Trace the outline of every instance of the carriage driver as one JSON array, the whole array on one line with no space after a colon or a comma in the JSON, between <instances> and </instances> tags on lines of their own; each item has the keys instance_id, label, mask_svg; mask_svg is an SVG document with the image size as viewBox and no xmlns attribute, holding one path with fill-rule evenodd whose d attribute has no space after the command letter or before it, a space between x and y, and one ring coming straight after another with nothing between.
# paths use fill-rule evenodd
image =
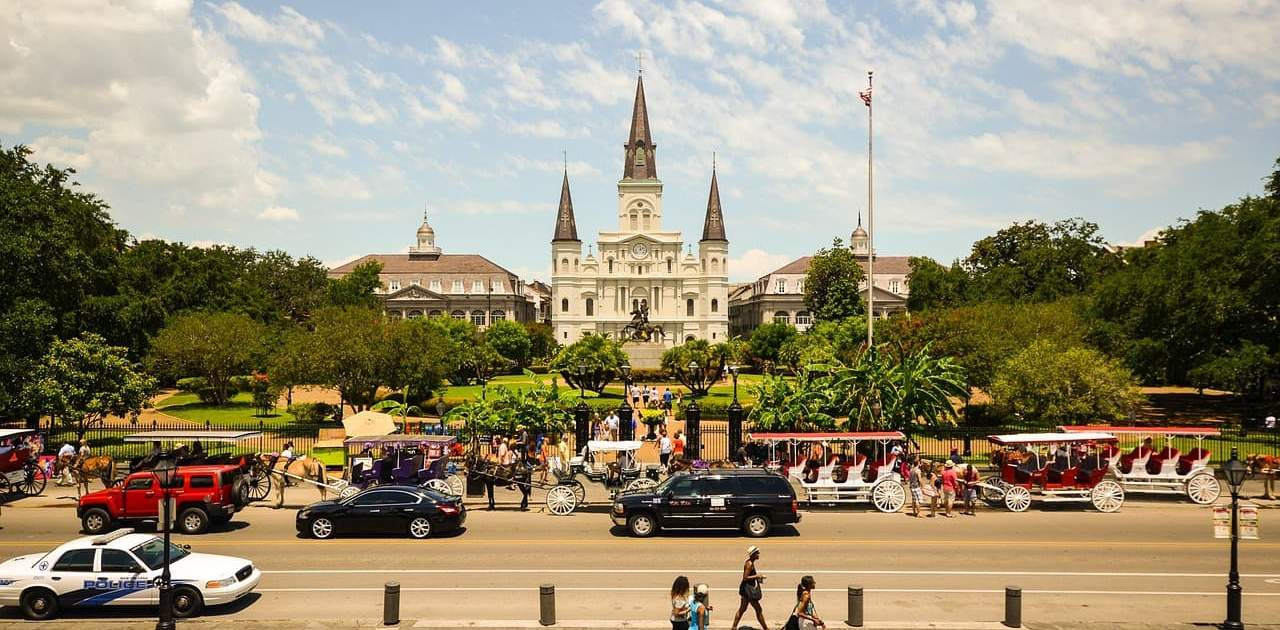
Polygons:
<instances>
[{"instance_id":1,"label":"carriage driver","mask_svg":"<svg viewBox=\"0 0 1280 630\"><path fill-rule=\"evenodd\" d=\"M57 459L59 468L61 475L57 484L61 486L75 485L71 477L71 465L76 453L75 447L69 443L64 443L57 453Z\"/></svg>"}]
</instances>

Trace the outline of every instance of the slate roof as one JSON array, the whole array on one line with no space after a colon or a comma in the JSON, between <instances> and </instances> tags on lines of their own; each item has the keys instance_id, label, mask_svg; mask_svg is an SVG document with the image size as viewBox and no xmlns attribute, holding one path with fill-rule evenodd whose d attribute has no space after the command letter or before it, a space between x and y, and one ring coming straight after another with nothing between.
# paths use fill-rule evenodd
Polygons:
<instances>
[{"instance_id":1,"label":"slate roof","mask_svg":"<svg viewBox=\"0 0 1280 630\"><path fill-rule=\"evenodd\" d=\"M331 269L329 274L346 274L351 272L358 266L371 260L377 260L383 264L382 274L413 273L460 274L499 274L514 275L513 273L482 256L471 254L443 254L434 259L411 258L409 254L368 254L355 260Z\"/></svg>"},{"instance_id":2,"label":"slate roof","mask_svg":"<svg viewBox=\"0 0 1280 630\"><path fill-rule=\"evenodd\" d=\"M713 173L701 241L727 241L724 226L724 220L721 205L716 173L713 168Z\"/></svg>"},{"instance_id":3,"label":"slate roof","mask_svg":"<svg viewBox=\"0 0 1280 630\"><path fill-rule=\"evenodd\" d=\"M555 231L552 241L579 241L576 227L576 222L573 209L568 179L567 180L567 170L564 175Z\"/></svg>"},{"instance_id":4,"label":"slate roof","mask_svg":"<svg viewBox=\"0 0 1280 630\"><path fill-rule=\"evenodd\" d=\"M876 273L886 274L907 275L909 271L909 256L876 256L874 268ZM805 256L795 260L772 272L772 274L807 274L813 256ZM860 259L859 263L865 271L867 266L865 259Z\"/></svg>"}]
</instances>

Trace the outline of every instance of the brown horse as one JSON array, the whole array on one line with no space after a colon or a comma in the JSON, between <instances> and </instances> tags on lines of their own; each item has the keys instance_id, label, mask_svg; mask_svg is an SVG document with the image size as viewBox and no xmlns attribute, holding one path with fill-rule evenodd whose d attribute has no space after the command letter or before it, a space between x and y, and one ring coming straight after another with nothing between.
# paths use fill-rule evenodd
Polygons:
<instances>
[{"instance_id":1,"label":"brown horse","mask_svg":"<svg viewBox=\"0 0 1280 630\"><path fill-rule=\"evenodd\" d=\"M89 493L89 482L95 478L103 482L104 488L114 483L114 461L112 457L104 454L75 460L69 465L76 484L77 497Z\"/></svg>"},{"instance_id":2,"label":"brown horse","mask_svg":"<svg viewBox=\"0 0 1280 630\"><path fill-rule=\"evenodd\" d=\"M327 498L327 479L324 465L318 460L302 456L290 463L284 458L278 458L270 454L260 454L259 459L264 466L271 466L269 473L277 492L277 499L274 507L279 508L283 506L284 489L287 478L285 474L315 481L322 501ZM272 459L276 460L272 467Z\"/></svg>"},{"instance_id":3,"label":"brown horse","mask_svg":"<svg viewBox=\"0 0 1280 630\"><path fill-rule=\"evenodd\" d=\"M1275 499L1275 484L1277 477L1280 477L1280 457L1267 455L1251 454L1246 457L1246 464L1251 474L1262 476L1264 487L1264 499Z\"/></svg>"}]
</instances>

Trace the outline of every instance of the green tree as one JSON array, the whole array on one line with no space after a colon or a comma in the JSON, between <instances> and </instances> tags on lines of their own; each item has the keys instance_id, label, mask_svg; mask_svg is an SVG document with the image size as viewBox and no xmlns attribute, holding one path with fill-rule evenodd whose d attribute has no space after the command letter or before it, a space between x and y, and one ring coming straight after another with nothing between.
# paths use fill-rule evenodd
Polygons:
<instances>
[{"instance_id":1,"label":"green tree","mask_svg":"<svg viewBox=\"0 0 1280 630\"><path fill-rule=\"evenodd\" d=\"M1268 197L1273 199L1280 200L1280 157L1278 157L1274 164L1275 169L1268 177L1264 178L1264 189Z\"/></svg>"},{"instance_id":2,"label":"green tree","mask_svg":"<svg viewBox=\"0 0 1280 630\"><path fill-rule=\"evenodd\" d=\"M1119 267L1120 259L1105 248L1097 225L1079 218L1062 220L1050 225L1034 221L1016 223L974 243L970 254L962 264L971 277L971 293L976 299L1010 302L1043 302L1083 293L1102 277ZM913 294L917 288L912 284Z\"/></svg>"},{"instance_id":3,"label":"green tree","mask_svg":"<svg viewBox=\"0 0 1280 630\"><path fill-rule=\"evenodd\" d=\"M804 303L816 321L836 321L863 313L865 309L860 296L859 283L865 278L865 274L851 250L843 246L841 239L835 238L830 249L820 249L813 257L806 275L804 287Z\"/></svg>"},{"instance_id":4,"label":"green tree","mask_svg":"<svg viewBox=\"0 0 1280 630\"><path fill-rule=\"evenodd\" d=\"M155 372L174 378L197 376L205 378L213 392L215 405L226 404L232 392L231 382L233 377L245 374L259 367L263 361L265 328L247 316L229 313L194 313L177 317L158 333L152 344L149 362Z\"/></svg>"},{"instance_id":5,"label":"green tree","mask_svg":"<svg viewBox=\"0 0 1280 630\"><path fill-rule=\"evenodd\" d=\"M1229 391L1241 396L1260 396L1266 393L1269 376L1275 372L1278 361L1264 346L1245 340L1241 346L1220 356L1214 357L1189 371L1188 378L1191 384L1199 389L1202 394L1205 388L1215 388Z\"/></svg>"},{"instance_id":6,"label":"green tree","mask_svg":"<svg viewBox=\"0 0 1280 630\"><path fill-rule=\"evenodd\" d=\"M807 366L832 364L838 362L848 363L854 361L861 352L866 340L866 320L864 315L836 321L824 321L816 323L803 333L794 337L783 344L779 352L780 359L794 372L798 372Z\"/></svg>"},{"instance_id":7,"label":"green tree","mask_svg":"<svg viewBox=\"0 0 1280 630\"><path fill-rule=\"evenodd\" d=\"M555 338L553 329L551 325L539 322L525 322L525 327L531 343L530 354L533 361L548 361L558 350L559 345Z\"/></svg>"},{"instance_id":8,"label":"green tree","mask_svg":"<svg viewBox=\"0 0 1280 630\"><path fill-rule=\"evenodd\" d=\"M355 306L369 308L375 308L379 306L379 299L375 292L381 287L380 274L383 268L382 263L376 260L370 260L356 266L352 272L341 278L330 279L328 284L329 304L336 306Z\"/></svg>"},{"instance_id":9,"label":"green tree","mask_svg":"<svg viewBox=\"0 0 1280 630\"><path fill-rule=\"evenodd\" d=\"M392 338L385 316L377 310L358 306L332 306L317 310L312 319L313 331L310 338L313 364L320 384L338 390L344 403L350 405L354 411L364 410L376 400L378 389L388 382L391 370Z\"/></svg>"},{"instance_id":10,"label":"green tree","mask_svg":"<svg viewBox=\"0 0 1280 630\"><path fill-rule=\"evenodd\" d=\"M576 342L560 349L550 363L550 368L559 372L569 386L576 389L580 387L600 394L607 385L618 377L620 366L628 361L620 343L604 336L588 334ZM578 373L585 366L585 376L580 379Z\"/></svg>"},{"instance_id":11,"label":"green tree","mask_svg":"<svg viewBox=\"0 0 1280 630\"><path fill-rule=\"evenodd\" d=\"M528 366L532 353L532 342L525 326L515 321L503 319L495 322L484 332L484 341L500 355L509 361L523 368Z\"/></svg>"},{"instance_id":12,"label":"green tree","mask_svg":"<svg viewBox=\"0 0 1280 630\"><path fill-rule=\"evenodd\" d=\"M956 307L966 302L969 280L968 275L958 262L948 268L928 257L910 257L909 262L909 270L907 281L910 291L907 301L908 310L914 312L935 308Z\"/></svg>"},{"instance_id":13,"label":"green tree","mask_svg":"<svg viewBox=\"0 0 1280 630\"><path fill-rule=\"evenodd\" d=\"M1092 349L1081 347L1064 347L1047 340L1037 340L1000 366L990 390L994 403L1001 409L1038 423L1073 424L1096 420L1119 420L1128 418L1144 400L1131 372L1121 364Z\"/></svg>"},{"instance_id":14,"label":"green tree","mask_svg":"<svg viewBox=\"0 0 1280 630\"><path fill-rule=\"evenodd\" d=\"M690 390L693 396L706 396L710 387L723 378L726 373L726 364L740 362L746 353L746 344L737 339L714 344L702 339L694 339L665 351L661 358L661 364L664 370Z\"/></svg>"},{"instance_id":15,"label":"green tree","mask_svg":"<svg viewBox=\"0 0 1280 630\"><path fill-rule=\"evenodd\" d=\"M749 417L756 430L778 432L819 431L835 429L838 425L829 377L814 374L802 369L793 377L785 377L767 374L756 384L751 386L758 401L752 408Z\"/></svg>"},{"instance_id":16,"label":"green tree","mask_svg":"<svg viewBox=\"0 0 1280 630\"><path fill-rule=\"evenodd\" d=\"M127 357L127 349L108 345L100 335L88 333L70 340L56 340L26 380L21 394L25 407L46 413L82 438L89 428L102 423L109 415L136 417L148 403L149 398L156 388L156 381L137 368Z\"/></svg>"},{"instance_id":17,"label":"green tree","mask_svg":"<svg viewBox=\"0 0 1280 630\"><path fill-rule=\"evenodd\" d=\"M285 331L271 354L266 368L271 382L284 388L287 406L293 404L292 397L293 389L299 386L319 383L321 379L315 367L311 351L311 340L309 331L301 327L291 327Z\"/></svg>"},{"instance_id":18,"label":"green tree","mask_svg":"<svg viewBox=\"0 0 1280 630\"><path fill-rule=\"evenodd\" d=\"M389 385L402 392L405 401L424 400L441 388L445 378L456 366L456 357L460 348L442 327L432 325L427 319L416 318L404 320L385 320L383 324L389 328L390 340L388 349L390 353L388 380Z\"/></svg>"},{"instance_id":19,"label":"green tree","mask_svg":"<svg viewBox=\"0 0 1280 630\"><path fill-rule=\"evenodd\" d=\"M788 323L780 322L766 322L755 329L748 340L750 356L767 369L777 364L782 360L780 353L784 345L798 334L795 327Z\"/></svg>"}]
</instances>

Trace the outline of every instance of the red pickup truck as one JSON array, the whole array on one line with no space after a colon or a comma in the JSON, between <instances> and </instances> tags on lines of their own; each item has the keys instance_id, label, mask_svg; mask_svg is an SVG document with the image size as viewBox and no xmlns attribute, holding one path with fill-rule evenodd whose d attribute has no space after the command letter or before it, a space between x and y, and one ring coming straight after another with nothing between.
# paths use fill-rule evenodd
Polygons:
<instances>
[{"instance_id":1,"label":"red pickup truck","mask_svg":"<svg viewBox=\"0 0 1280 630\"><path fill-rule=\"evenodd\" d=\"M198 534L206 532L211 524L225 524L247 502L240 467L232 465L193 465L178 467L169 494L175 505L175 529L186 534ZM83 496L79 499L77 513L87 534L97 535L121 525L145 521L158 521L161 493L157 477L151 471L139 471L131 474L118 484Z\"/></svg>"}]
</instances>

